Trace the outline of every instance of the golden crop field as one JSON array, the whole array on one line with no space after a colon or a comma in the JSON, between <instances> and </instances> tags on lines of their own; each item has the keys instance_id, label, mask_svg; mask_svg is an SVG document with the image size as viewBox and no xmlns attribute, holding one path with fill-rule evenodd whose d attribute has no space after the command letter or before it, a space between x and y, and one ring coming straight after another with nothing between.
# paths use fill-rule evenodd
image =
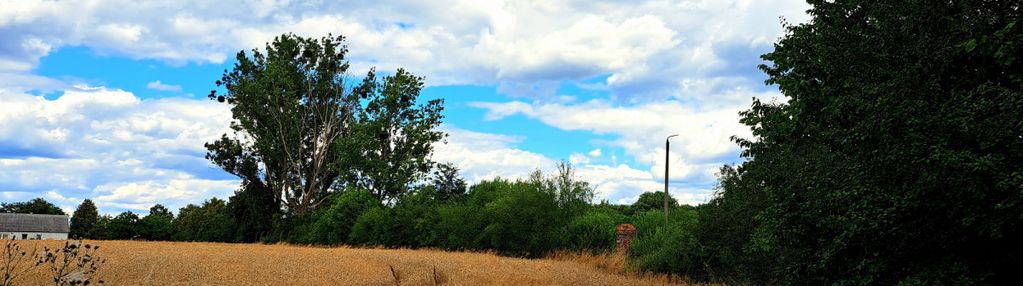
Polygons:
<instances>
[{"instance_id":1,"label":"golden crop field","mask_svg":"<svg viewBox=\"0 0 1023 286\"><path fill-rule=\"evenodd\" d=\"M621 263L607 257L564 254L548 259L526 259L503 257L487 253L449 252L433 250L387 249L369 249L342 247L331 248L284 245L128 241L86 241L85 243L102 246L97 255L107 260L96 275L108 285L436 285L664 285L667 278L661 276L640 276L622 271ZM16 285L49 285L44 269L38 268L18 279ZM18 241L24 249L62 246L64 241ZM397 282L391 271L392 266L397 277Z\"/></svg>"}]
</instances>

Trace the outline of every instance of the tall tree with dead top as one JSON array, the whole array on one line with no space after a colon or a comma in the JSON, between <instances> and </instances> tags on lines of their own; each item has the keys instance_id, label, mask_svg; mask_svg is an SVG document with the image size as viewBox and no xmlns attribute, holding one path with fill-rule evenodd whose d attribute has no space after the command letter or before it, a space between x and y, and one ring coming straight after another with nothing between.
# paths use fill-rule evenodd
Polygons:
<instances>
[{"instance_id":1,"label":"tall tree with dead top","mask_svg":"<svg viewBox=\"0 0 1023 286\"><path fill-rule=\"evenodd\" d=\"M253 185L272 193L275 202L288 214L302 215L318 208L333 190L338 189L339 179L348 172L348 168L340 163L338 142L349 133L355 121L360 96L352 92L370 89L366 87L347 85L345 76L349 66L344 57L348 50L341 36L330 36L319 39L305 38L285 33L266 45L265 54L257 49L251 50L251 57L242 52L237 53L237 62L232 71L226 71L216 85L226 88L226 94L211 93L209 98L231 105L233 118L231 125L234 132L206 145L208 151L207 158L228 172L240 177L243 185Z\"/></svg>"}]
</instances>

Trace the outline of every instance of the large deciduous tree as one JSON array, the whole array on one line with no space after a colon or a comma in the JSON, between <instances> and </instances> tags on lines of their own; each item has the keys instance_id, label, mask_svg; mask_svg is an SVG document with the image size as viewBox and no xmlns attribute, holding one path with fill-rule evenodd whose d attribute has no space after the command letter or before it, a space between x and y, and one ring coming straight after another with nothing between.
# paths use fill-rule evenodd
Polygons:
<instances>
[{"instance_id":1,"label":"large deciduous tree","mask_svg":"<svg viewBox=\"0 0 1023 286\"><path fill-rule=\"evenodd\" d=\"M727 272L749 275L754 284L1014 284L1023 252L1023 226L1023 72L1022 7L1019 1L811 1L810 22L790 27L772 52L763 56L772 64L763 66L770 84L777 84L787 99L784 103L755 102L740 121L750 127L755 138L737 140L749 160L734 169L726 168L720 197L712 202L704 222L723 227L720 232L747 239L740 245L716 245L708 250L718 258L710 266L729 261L740 264ZM714 217L732 217L735 221L715 221Z\"/></svg>"},{"instance_id":2,"label":"large deciduous tree","mask_svg":"<svg viewBox=\"0 0 1023 286\"><path fill-rule=\"evenodd\" d=\"M442 121L443 99L430 100L421 104L417 102L423 85L423 79L400 68L394 75L386 76L380 82L376 79L375 72L371 71L357 90L367 102L359 114L359 118L354 137L347 141L345 148L350 151L347 162L357 170L353 174L353 180L382 200L396 198L407 191L410 183L423 179L434 164L430 158L433 150L432 144L443 139L446 135L437 129Z\"/></svg>"},{"instance_id":3,"label":"large deciduous tree","mask_svg":"<svg viewBox=\"0 0 1023 286\"><path fill-rule=\"evenodd\" d=\"M226 94L211 93L209 98L232 105L233 133L207 144L207 158L228 172L241 177L244 191L270 192L276 205L287 214L300 216L320 208L332 193L351 185L361 186L372 191L379 200L392 199L407 191L411 183L422 179L432 166L432 144L446 136L436 128L441 124L442 99L435 99L422 103L418 102L424 79L401 69L394 74L378 79L373 69L357 84L345 81L349 66L344 56L348 51L341 36L311 39L285 34L266 45L266 54L253 49L251 57L242 52L237 55L238 63L216 83L226 89ZM265 220L250 222L262 224Z\"/></svg>"},{"instance_id":4,"label":"large deciduous tree","mask_svg":"<svg viewBox=\"0 0 1023 286\"><path fill-rule=\"evenodd\" d=\"M272 193L275 201L288 213L300 215L316 209L323 203L330 191L336 189L339 177L347 173L346 166L340 166L338 142L347 134L355 121L355 113L360 100L344 79L349 66L345 58L347 49L341 36L313 39L284 34L265 46L265 54L253 48L251 57L239 51L234 69L224 74L217 84L225 88L227 93L220 95L212 91L209 98L230 104L234 121L230 124L235 134L222 136L219 140L207 144L208 153L207 158L228 172L240 177L245 185L253 185Z\"/></svg>"}]
</instances>

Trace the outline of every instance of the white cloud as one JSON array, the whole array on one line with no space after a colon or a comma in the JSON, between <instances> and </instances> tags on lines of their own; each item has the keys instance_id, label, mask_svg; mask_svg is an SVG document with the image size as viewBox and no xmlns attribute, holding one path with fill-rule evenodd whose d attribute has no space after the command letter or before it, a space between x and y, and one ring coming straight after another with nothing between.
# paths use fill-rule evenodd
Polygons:
<instances>
[{"instance_id":1,"label":"white cloud","mask_svg":"<svg viewBox=\"0 0 1023 286\"><path fill-rule=\"evenodd\" d=\"M65 209L72 209L85 198L92 198L103 212L112 213L127 210L143 213L156 202L175 209L189 203L197 203L214 196L224 198L237 188L238 181L208 163L204 158L203 144L227 131L230 114L226 105L204 100L175 99L141 100L129 92L102 88L78 87L53 100L37 96L4 91L0 94L0 150L5 150L0 156L0 188L6 201L44 197ZM477 132L446 125L441 128L450 135L445 144L437 145L434 157L437 161L455 163L470 182L498 177L517 179L537 168L551 171L556 161L541 154L520 149L515 146L527 138ZM616 203L631 203L640 192L656 190L660 185L655 175L623 164L611 166L591 164L590 157L599 157L601 150L596 149L573 157L581 178L593 184L599 200L606 199ZM675 196L699 198L706 190L683 190Z\"/></svg>"},{"instance_id":2,"label":"white cloud","mask_svg":"<svg viewBox=\"0 0 1023 286\"><path fill-rule=\"evenodd\" d=\"M670 134L680 134L671 140L670 171L672 180L705 185L710 184L716 179L713 175L717 168L736 159L739 149L729 138L733 135L750 138L749 128L739 123L738 112L749 108L741 104L698 107L676 101L654 102L624 106L616 105L606 100L592 100L580 103L558 103L554 104L539 102L528 103L516 101L502 103L486 102L476 102L469 105L488 110L485 119L496 120L509 116L520 114L566 131L587 131L597 134L613 135L614 139L602 143L608 146L621 148L639 164L650 166L649 173L663 179L665 162L664 138ZM746 93L747 96L768 99L779 95L774 92ZM601 152L595 149L590 155L599 156ZM574 159L579 162L585 162L579 158Z\"/></svg>"},{"instance_id":3,"label":"white cloud","mask_svg":"<svg viewBox=\"0 0 1023 286\"><path fill-rule=\"evenodd\" d=\"M179 85L174 85L162 83L160 80L150 82L145 86L149 89L161 91L182 92L182 87Z\"/></svg>"},{"instance_id":4,"label":"white cloud","mask_svg":"<svg viewBox=\"0 0 1023 286\"><path fill-rule=\"evenodd\" d=\"M498 177L509 179L523 178L530 172L537 169L547 172L553 172L557 160L549 158L543 155L519 149L514 145L526 139L504 135L475 132L446 125L442 129L450 134L446 144L436 146L436 150L433 159L439 162L454 162L464 178L473 183ZM607 200L612 203L621 204L631 204L644 192L664 190L662 179L651 172L633 168L625 164L613 165L594 164L583 154L573 154L569 159L575 168L579 179L589 182L595 191L595 201ZM672 182L671 192L681 203L696 204L706 202L712 192L711 188L679 187L679 182Z\"/></svg>"},{"instance_id":5,"label":"white cloud","mask_svg":"<svg viewBox=\"0 0 1023 286\"><path fill-rule=\"evenodd\" d=\"M157 202L173 209L214 196L224 198L237 188L237 180L225 174L204 159L203 143L212 140L227 131L230 114L228 106L210 101L181 99L141 100L129 92L102 88L79 88L65 91L62 96L51 100L42 97L0 90L0 188L10 200L44 196L64 208L74 208L82 199L93 198L105 213L128 209L143 212Z\"/></svg>"},{"instance_id":6,"label":"white cloud","mask_svg":"<svg viewBox=\"0 0 1023 286\"><path fill-rule=\"evenodd\" d=\"M595 197L596 201L607 200L613 204L633 204L643 192L663 192L663 177L656 177L648 171L638 170L624 164L615 166L601 165L583 165L577 170L579 177L589 182L596 193ZM680 203L692 205L700 204L709 200L714 190L710 187L703 188L672 182L668 190Z\"/></svg>"},{"instance_id":7,"label":"white cloud","mask_svg":"<svg viewBox=\"0 0 1023 286\"><path fill-rule=\"evenodd\" d=\"M449 134L447 143L436 145L433 159L438 162L449 162L454 164L459 168L462 175L471 182L477 182L498 177L509 179L523 178L527 173L541 167L553 165L555 161L548 158L543 155L519 149L513 146L522 140L522 138L504 135L476 132L457 128L446 124L442 129Z\"/></svg>"},{"instance_id":8,"label":"white cloud","mask_svg":"<svg viewBox=\"0 0 1023 286\"><path fill-rule=\"evenodd\" d=\"M198 202L213 196L226 197L237 185L237 180L223 175L203 158L202 144L224 133L230 116L226 106L208 101L178 99L140 100L131 93L119 90L84 88L67 91L55 100L19 93L0 91L0 143L9 153L0 155L0 186L7 200L22 200L41 195L65 208L72 208L83 199L92 197L106 213L124 210L144 211L153 204L160 203L174 209L188 203ZM537 168L551 169L555 161L543 155L515 148L524 138L504 135L475 132L444 125L444 130L450 134L447 144L437 145L434 160L455 163L469 180L475 182L496 177L518 178ZM594 184L600 199L610 199L616 202L657 185L651 174L623 165L613 168L591 165L586 160L575 162L581 168L580 177Z\"/></svg>"},{"instance_id":9,"label":"white cloud","mask_svg":"<svg viewBox=\"0 0 1023 286\"><path fill-rule=\"evenodd\" d=\"M65 82L47 77L19 72L4 72L2 68L0 68L0 90L17 91L30 90L34 89L47 92L70 87ZM4 64L0 63L0 67Z\"/></svg>"},{"instance_id":10,"label":"white cloud","mask_svg":"<svg viewBox=\"0 0 1023 286\"><path fill-rule=\"evenodd\" d=\"M755 57L766 49L783 33L777 17L784 16L794 23L805 21L806 2L793 0L771 1L720 0L676 1L640 1L616 3L520 1L399 1L384 3L318 3L282 1L265 1L258 4L229 1L81 1L51 2L21 1L0 7L0 33L6 36L0 44L0 71L26 71L34 67L42 56L65 45L85 45L100 53L164 60L174 63L189 62L221 63L239 50L259 47L281 33L292 32L308 36L322 36L332 32L345 35L350 39L352 65L359 71L373 64L385 71L401 66L427 77L429 85L464 84L499 84L503 91L516 95L551 94L561 80L574 81L607 75L602 85L621 98L674 96L682 99L695 94L678 91L695 82L719 90L738 80L748 83L761 81L742 74L760 61Z\"/></svg>"},{"instance_id":11,"label":"white cloud","mask_svg":"<svg viewBox=\"0 0 1023 286\"><path fill-rule=\"evenodd\" d=\"M226 200L224 190L235 190L238 186L238 182L231 180L174 179L173 180L120 182L104 184L96 187L96 192L103 194L94 199L101 205L107 204L114 205L119 204L136 205L143 209L147 209L155 204L165 204L182 205L188 203L196 203L215 196Z\"/></svg>"},{"instance_id":12,"label":"white cloud","mask_svg":"<svg viewBox=\"0 0 1023 286\"><path fill-rule=\"evenodd\" d=\"M569 156L569 162L574 165L588 164L592 161L588 157L582 154L578 153L574 153Z\"/></svg>"},{"instance_id":13,"label":"white cloud","mask_svg":"<svg viewBox=\"0 0 1023 286\"><path fill-rule=\"evenodd\" d=\"M711 183L714 169L739 150L727 139L730 135L748 136L748 129L738 124L737 112L748 106L749 97L768 98L778 93L762 89L762 76L753 68L782 31L778 16L787 17L792 24L806 21L806 2L794 0L775 1L715 0L596 3L589 1L401 1L385 3L262 1L247 4L231 1L20 1L0 7L0 90L0 132L0 189L6 197L57 190L67 200L103 196L102 206L113 208L141 208L152 200L190 197L200 201L235 183L203 160L202 143L224 132L230 118L225 105L184 99L140 100L131 93L108 89L72 89L67 83L31 73L41 58L65 46L84 46L97 53L140 59L156 59L172 63L222 63L238 51L259 47L284 32L316 37L332 33L348 36L353 71L363 72L371 65L388 72L400 66L427 77L427 85L472 84L496 85L501 93L532 98L533 102L475 103L486 110L487 121L521 114L564 130L579 130L614 136L603 148L621 148L642 171L619 163L617 152L609 151L609 166L600 149L570 157L611 202L631 202L639 192L655 189L669 160L673 182L686 186L671 191L683 202L708 198L705 186ZM437 147L436 160L456 163L471 180L520 176L536 167L553 166L554 159L515 146L527 138L475 132L448 126L449 143ZM611 98L578 103L567 97L551 97L566 81L588 90L607 91ZM18 92L31 89L69 91L54 101ZM661 137L679 132L667 161ZM150 89L180 92L182 87L155 81L146 85ZM137 195L142 188L162 193L159 198Z\"/></svg>"}]
</instances>

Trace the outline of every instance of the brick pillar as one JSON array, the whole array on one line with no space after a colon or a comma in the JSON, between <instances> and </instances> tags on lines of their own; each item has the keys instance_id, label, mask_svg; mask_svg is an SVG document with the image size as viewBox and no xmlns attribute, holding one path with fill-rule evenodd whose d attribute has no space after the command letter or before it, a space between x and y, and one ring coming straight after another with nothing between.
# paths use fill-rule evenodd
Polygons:
<instances>
[{"instance_id":1,"label":"brick pillar","mask_svg":"<svg viewBox=\"0 0 1023 286\"><path fill-rule=\"evenodd\" d=\"M628 255L632 240L635 238L636 229L633 225L629 224L619 224L616 229L616 252L621 255Z\"/></svg>"}]
</instances>

